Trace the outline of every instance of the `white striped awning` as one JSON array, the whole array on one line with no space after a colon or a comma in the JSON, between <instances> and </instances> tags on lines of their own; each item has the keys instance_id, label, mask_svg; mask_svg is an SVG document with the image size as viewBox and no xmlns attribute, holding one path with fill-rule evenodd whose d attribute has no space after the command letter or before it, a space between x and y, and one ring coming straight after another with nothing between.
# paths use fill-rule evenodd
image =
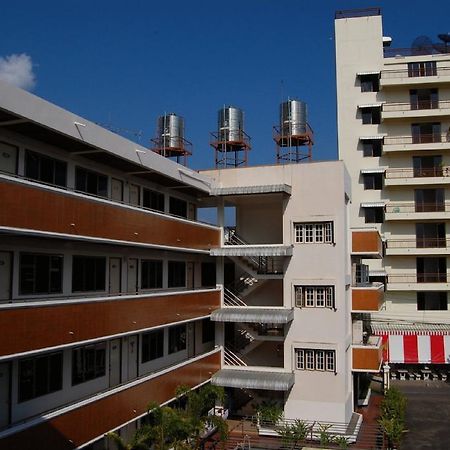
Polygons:
<instances>
[{"instance_id":1,"label":"white striped awning","mask_svg":"<svg viewBox=\"0 0 450 450\"><path fill-rule=\"evenodd\" d=\"M281 308L266 308L226 307L213 311L211 314L211 320L219 322L230 322L253 323L263 323L286 324L292 321L294 317L293 309Z\"/></svg>"},{"instance_id":2,"label":"white striped awning","mask_svg":"<svg viewBox=\"0 0 450 450\"><path fill-rule=\"evenodd\" d=\"M386 271L384 270L370 270L369 268L369 277L383 277L387 275Z\"/></svg>"},{"instance_id":3,"label":"white striped awning","mask_svg":"<svg viewBox=\"0 0 450 450\"><path fill-rule=\"evenodd\" d=\"M372 136L361 136L358 138L362 141L371 140L383 140L385 136L383 135L376 135Z\"/></svg>"},{"instance_id":4,"label":"white striped awning","mask_svg":"<svg viewBox=\"0 0 450 450\"><path fill-rule=\"evenodd\" d=\"M385 205L385 203L383 202L362 202L361 205L361 207L365 208L376 207L384 207Z\"/></svg>"},{"instance_id":5,"label":"white striped awning","mask_svg":"<svg viewBox=\"0 0 450 450\"><path fill-rule=\"evenodd\" d=\"M379 108L381 107L383 103L379 102L375 102L377 103L362 104L358 105L358 108L362 109L367 108Z\"/></svg>"},{"instance_id":6,"label":"white striped awning","mask_svg":"<svg viewBox=\"0 0 450 450\"><path fill-rule=\"evenodd\" d=\"M238 388L283 391L287 391L291 389L294 383L294 374L287 372L265 371L242 370L226 369L222 369L212 376L211 382L213 385L225 387Z\"/></svg>"},{"instance_id":7,"label":"white striped awning","mask_svg":"<svg viewBox=\"0 0 450 450\"><path fill-rule=\"evenodd\" d=\"M379 75L380 73L379 69L378 71L367 71L357 72L357 76L374 75Z\"/></svg>"},{"instance_id":8,"label":"white striped awning","mask_svg":"<svg viewBox=\"0 0 450 450\"><path fill-rule=\"evenodd\" d=\"M384 173L386 169L381 167L377 167L379 168L362 169L361 172L361 174L369 174Z\"/></svg>"}]
</instances>

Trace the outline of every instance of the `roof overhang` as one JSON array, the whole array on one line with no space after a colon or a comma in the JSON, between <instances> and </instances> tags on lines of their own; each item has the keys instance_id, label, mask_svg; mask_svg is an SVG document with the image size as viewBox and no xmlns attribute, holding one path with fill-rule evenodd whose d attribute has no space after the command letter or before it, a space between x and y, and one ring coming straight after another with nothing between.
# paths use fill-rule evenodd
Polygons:
<instances>
[{"instance_id":1,"label":"roof overhang","mask_svg":"<svg viewBox=\"0 0 450 450\"><path fill-rule=\"evenodd\" d=\"M362 202L361 205L362 208L381 207L385 207L385 203L383 202Z\"/></svg>"},{"instance_id":2,"label":"roof overhang","mask_svg":"<svg viewBox=\"0 0 450 450\"><path fill-rule=\"evenodd\" d=\"M385 136L383 135L376 135L372 136L361 136L360 135L359 140L364 141L366 141L371 140L369 141L376 140L383 140Z\"/></svg>"},{"instance_id":3,"label":"roof overhang","mask_svg":"<svg viewBox=\"0 0 450 450\"><path fill-rule=\"evenodd\" d=\"M379 108L384 104L381 102L374 102L376 103L362 104L358 105L358 108L362 109L367 108Z\"/></svg>"},{"instance_id":4,"label":"roof overhang","mask_svg":"<svg viewBox=\"0 0 450 450\"><path fill-rule=\"evenodd\" d=\"M372 322L371 325L372 333L378 335L384 335L388 334L395 335L450 335L450 324L423 323L419 323L377 322Z\"/></svg>"},{"instance_id":5,"label":"roof overhang","mask_svg":"<svg viewBox=\"0 0 450 450\"><path fill-rule=\"evenodd\" d=\"M380 70L376 70L378 71L367 71L357 72L357 74L356 74L359 78L360 76L375 75L380 75Z\"/></svg>"},{"instance_id":6,"label":"roof overhang","mask_svg":"<svg viewBox=\"0 0 450 450\"><path fill-rule=\"evenodd\" d=\"M214 248L210 250L210 255L213 256L269 256L273 257L280 256L280 257L287 256L292 256L293 249L292 246L274 245L254 245L248 244L250 245L226 245L222 247Z\"/></svg>"},{"instance_id":7,"label":"roof overhang","mask_svg":"<svg viewBox=\"0 0 450 450\"><path fill-rule=\"evenodd\" d=\"M281 308L243 307L225 307L220 309L216 310L211 313L211 320L218 322L230 322L253 323L262 323L285 324L291 322L294 318L294 314L293 309Z\"/></svg>"},{"instance_id":8,"label":"roof overhang","mask_svg":"<svg viewBox=\"0 0 450 450\"><path fill-rule=\"evenodd\" d=\"M290 185L284 184L277 184L273 185L265 185L245 186L223 187L219 187L211 189L211 195L219 196L240 195L244 195L276 193L281 193L291 195L292 189Z\"/></svg>"},{"instance_id":9,"label":"roof overhang","mask_svg":"<svg viewBox=\"0 0 450 450\"><path fill-rule=\"evenodd\" d=\"M259 370L222 369L212 376L211 382L213 385L225 387L248 389L270 390L277 391L289 391L294 384L295 378L293 373L289 372Z\"/></svg>"},{"instance_id":10,"label":"roof overhang","mask_svg":"<svg viewBox=\"0 0 450 450\"><path fill-rule=\"evenodd\" d=\"M378 167L380 168L363 169L361 170L361 174L375 174L379 173L382 174L384 173L386 169L382 167Z\"/></svg>"}]
</instances>

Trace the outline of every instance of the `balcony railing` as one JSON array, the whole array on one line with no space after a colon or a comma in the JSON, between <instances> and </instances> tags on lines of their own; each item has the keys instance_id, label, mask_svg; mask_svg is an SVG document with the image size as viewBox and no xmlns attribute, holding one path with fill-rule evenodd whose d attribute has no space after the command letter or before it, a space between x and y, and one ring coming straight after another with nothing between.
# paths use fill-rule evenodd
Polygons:
<instances>
[{"instance_id":1,"label":"balcony railing","mask_svg":"<svg viewBox=\"0 0 450 450\"><path fill-rule=\"evenodd\" d=\"M442 143L450 142L450 133L434 133L430 134L423 134L403 136L384 136L384 145L412 144Z\"/></svg>"},{"instance_id":2,"label":"balcony railing","mask_svg":"<svg viewBox=\"0 0 450 450\"><path fill-rule=\"evenodd\" d=\"M388 274L387 276L388 284L397 283L447 283L447 272L441 272L439 273L421 273L399 274Z\"/></svg>"},{"instance_id":3,"label":"balcony railing","mask_svg":"<svg viewBox=\"0 0 450 450\"><path fill-rule=\"evenodd\" d=\"M446 238L432 237L422 237L424 238L410 239L388 239L386 242L386 249L413 249L436 248L448 248L450 245L450 239Z\"/></svg>"},{"instance_id":4,"label":"balcony railing","mask_svg":"<svg viewBox=\"0 0 450 450\"><path fill-rule=\"evenodd\" d=\"M418 168L394 168L386 169L385 174L386 179L405 179L410 178L433 177L450 177L450 167L444 167Z\"/></svg>"},{"instance_id":5,"label":"balcony railing","mask_svg":"<svg viewBox=\"0 0 450 450\"><path fill-rule=\"evenodd\" d=\"M381 15L381 8L377 7L372 7L370 8L365 8L345 10L339 10L335 12L335 19L354 18L373 16Z\"/></svg>"},{"instance_id":6,"label":"balcony railing","mask_svg":"<svg viewBox=\"0 0 450 450\"><path fill-rule=\"evenodd\" d=\"M432 45L419 48L412 47L408 48L392 48L388 47L383 49L385 58L400 56L418 56L438 54L443 54L450 53L450 47L446 48L444 44L438 44Z\"/></svg>"},{"instance_id":7,"label":"balcony railing","mask_svg":"<svg viewBox=\"0 0 450 450\"><path fill-rule=\"evenodd\" d=\"M385 208L385 212L389 214L404 214L411 213L434 212L446 212L450 211L450 202L441 202L425 203L405 202L400 203L388 203Z\"/></svg>"},{"instance_id":8,"label":"balcony railing","mask_svg":"<svg viewBox=\"0 0 450 450\"><path fill-rule=\"evenodd\" d=\"M425 100L413 101L405 103L384 103L382 109L383 112L408 111L422 110L439 109L445 109L450 108L450 100L445 100L429 99Z\"/></svg>"},{"instance_id":9,"label":"balcony railing","mask_svg":"<svg viewBox=\"0 0 450 450\"><path fill-rule=\"evenodd\" d=\"M415 77L419 77L442 76L450 76L450 67L432 67L430 68L426 68L423 70L416 71L409 69L389 70L385 70L381 72L381 79L389 79ZM397 49L389 49L389 51L395 50Z\"/></svg>"}]
</instances>

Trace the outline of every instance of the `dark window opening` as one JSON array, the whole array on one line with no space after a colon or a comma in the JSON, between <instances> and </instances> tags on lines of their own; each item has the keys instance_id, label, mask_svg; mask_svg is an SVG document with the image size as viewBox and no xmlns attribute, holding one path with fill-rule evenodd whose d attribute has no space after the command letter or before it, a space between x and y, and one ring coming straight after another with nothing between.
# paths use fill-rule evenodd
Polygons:
<instances>
[{"instance_id":1,"label":"dark window opening","mask_svg":"<svg viewBox=\"0 0 450 450\"><path fill-rule=\"evenodd\" d=\"M19 294L24 295L62 293L63 262L63 257L58 255L32 254L21 253L20 258L20 269Z\"/></svg>"},{"instance_id":2,"label":"dark window opening","mask_svg":"<svg viewBox=\"0 0 450 450\"><path fill-rule=\"evenodd\" d=\"M215 341L215 322L213 322L208 318L202 320L202 343L204 344L213 341Z\"/></svg>"},{"instance_id":3,"label":"dark window opening","mask_svg":"<svg viewBox=\"0 0 450 450\"><path fill-rule=\"evenodd\" d=\"M98 291L105 291L106 267L106 258L102 257L82 256L73 256L72 279L72 291L75 292Z\"/></svg>"},{"instance_id":4,"label":"dark window opening","mask_svg":"<svg viewBox=\"0 0 450 450\"><path fill-rule=\"evenodd\" d=\"M106 354L106 343L102 342L73 349L72 354L72 385L79 384L100 377L105 376L106 372L105 368Z\"/></svg>"},{"instance_id":5,"label":"dark window opening","mask_svg":"<svg viewBox=\"0 0 450 450\"><path fill-rule=\"evenodd\" d=\"M446 242L445 223L416 223L416 244L417 248L437 248L446 247Z\"/></svg>"},{"instance_id":6,"label":"dark window opening","mask_svg":"<svg viewBox=\"0 0 450 450\"><path fill-rule=\"evenodd\" d=\"M384 208L382 207L366 207L362 209L364 209L365 223L383 223L384 221Z\"/></svg>"},{"instance_id":7,"label":"dark window opening","mask_svg":"<svg viewBox=\"0 0 450 450\"><path fill-rule=\"evenodd\" d=\"M412 110L431 109L437 108L439 103L438 100L438 89L414 89L410 91L410 105Z\"/></svg>"},{"instance_id":8,"label":"dark window opening","mask_svg":"<svg viewBox=\"0 0 450 450\"><path fill-rule=\"evenodd\" d=\"M202 262L201 265L201 286L204 287L216 287L216 267L215 263L210 263Z\"/></svg>"},{"instance_id":9,"label":"dark window opening","mask_svg":"<svg viewBox=\"0 0 450 450\"><path fill-rule=\"evenodd\" d=\"M108 177L104 175L79 167L77 167L75 177L75 189L79 191L94 195L103 197L107 197L108 193Z\"/></svg>"},{"instance_id":10,"label":"dark window opening","mask_svg":"<svg viewBox=\"0 0 450 450\"><path fill-rule=\"evenodd\" d=\"M441 123L420 123L418 124L411 124L412 140L412 144L429 143L436 143L441 142Z\"/></svg>"},{"instance_id":11,"label":"dark window opening","mask_svg":"<svg viewBox=\"0 0 450 450\"><path fill-rule=\"evenodd\" d=\"M168 288L181 287L186 287L186 263L183 261L168 261Z\"/></svg>"},{"instance_id":12,"label":"dark window opening","mask_svg":"<svg viewBox=\"0 0 450 450\"><path fill-rule=\"evenodd\" d=\"M363 156L366 157L380 157L382 153L382 142L381 138L376 140L368 141L364 141L363 144Z\"/></svg>"},{"instance_id":13,"label":"dark window opening","mask_svg":"<svg viewBox=\"0 0 450 450\"><path fill-rule=\"evenodd\" d=\"M381 108L377 107L366 107L361 109L361 113L362 121L363 124L380 124L381 122Z\"/></svg>"},{"instance_id":14,"label":"dark window opening","mask_svg":"<svg viewBox=\"0 0 450 450\"><path fill-rule=\"evenodd\" d=\"M381 190L383 186L383 174L381 173L374 173L372 174L363 174L364 185L364 189L367 190Z\"/></svg>"},{"instance_id":15,"label":"dark window opening","mask_svg":"<svg viewBox=\"0 0 450 450\"><path fill-rule=\"evenodd\" d=\"M143 207L162 212L164 212L165 208L165 201L164 194L162 193L151 190L144 188L143 191Z\"/></svg>"},{"instance_id":16,"label":"dark window opening","mask_svg":"<svg viewBox=\"0 0 450 450\"><path fill-rule=\"evenodd\" d=\"M62 389L62 351L39 357L26 359L19 361L19 372L18 401L21 402L45 395Z\"/></svg>"},{"instance_id":17,"label":"dark window opening","mask_svg":"<svg viewBox=\"0 0 450 450\"><path fill-rule=\"evenodd\" d=\"M379 74L369 74L365 75L360 75L361 92L378 92L379 90Z\"/></svg>"},{"instance_id":18,"label":"dark window opening","mask_svg":"<svg viewBox=\"0 0 450 450\"><path fill-rule=\"evenodd\" d=\"M438 75L437 74L437 69L435 61L430 61L428 62L418 62L408 63L408 76L411 77L434 76Z\"/></svg>"},{"instance_id":19,"label":"dark window opening","mask_svg":"<svg viewBox=\"0 0 450 450\"><path fill-rule=\"evenodd\" d=\"M181 351L186 350L187 343L186 342L186 324L175 326L169 328L169 351L168 349L169 354L175 353Z\"/></svg>"},{"instance_id":20,"label":"dark window opening","mask_svg":"<svg viewBox=\"0 0 450 450\"><path fill-rule=\"evenodd\" d=\"M46 183L64 187L67 185L67 164L64 162L26 149L25 160L25 176L28 178Z\"/></svg>"},{"instance_id":21,"label":"dark window opening","mask_svg":"<svg viewBox=\"0 0 450 450\"><path fill-rule=\"evenodd\" d=\"M143 363L163 357L164 353L164 329L160 329L145 333L142 336L142 356L141 361Z\"/></svg>"},{"instance_id":22,"label":"dark window opening","mask_svg":"<svg viewBox=\"0 0 450 450\"><path fill-rule=\"evenodd\" d=\"M438 257L419 257L416 262L417 272L417 283L436 282L447 282L447 275L446 258Z\"/></svg>"},{"instance_id":23,"label":"dark window opening","mask_svg":"<svg viewBox=\"0 0 450 450\"><path fill-rule=\"evenodd\" d=\"M417 292L417 310L421 311L422 310L447 310L448 308L447 296L447 292L436 292Z\"/></svg>"},{"instance_id":24,"label":"dark window opening","mask_svg":"<svg viewBox=\"0 0 450 450\"><path fill-rule=\"evenodd\" d=\"M414 177L435 177L443 175L442 160L442 156L438 155L439 156L429 156L413 157L413 167Z\"/></svg>"},{"instance_id":25,"label":"dark window opening","mask_svg":"<svg viewBox=\"0 0 450 450\"><path fill-rule=\"evenodd\" d=\"M158 260L143 260L141 263L141 289L158 289L163 287L163 265L162 261Z\"/></svg>"},{"instance_id":26,"label":"dark window opening","mask_svg":"<svg viewBox=\"0 0 450 450\"><path fill-rule=\"evenodd\" d=\"M434 212L445 211L444 189L415 189L415 212Z\"/></svg>"},{"instance_id":27,"label":"dark window opening","mask_svg":"<svg viewBox=\"0 0 450 450\"><path fill-rule=\"evenodd\" d=\"M187 218L187 202L183 200L174 197L170 197L169 202L169 212L170 214L182 217Z\"/></svg>"}]
</instances>

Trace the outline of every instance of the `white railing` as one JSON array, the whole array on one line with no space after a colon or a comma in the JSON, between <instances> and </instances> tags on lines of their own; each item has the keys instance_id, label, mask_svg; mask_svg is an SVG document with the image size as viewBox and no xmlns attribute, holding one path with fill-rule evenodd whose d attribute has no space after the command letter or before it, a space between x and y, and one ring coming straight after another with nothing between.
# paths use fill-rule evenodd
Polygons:
<instances>
[{"instance_id":1,"label":"white railing","mask_svg":"<svg viewBox=\"0 0 450 450\"><path fill-rule=\"evenodd\" d=\"M248 365L239 357L229 349L225 347L224 352L224 361L225 365L238 366L243 367Z\"/></svg>"},{"instance_id":2,"label":"white railing","mask_svg":"<svg viewBox=\"0 0 450 450\"><path fill-rule=\"evenodd\" d=\"M225 306L226 306L244 307L248 305L239 297L227 288L224 288L224 302Z\"/></svg>"}]
</instances>

